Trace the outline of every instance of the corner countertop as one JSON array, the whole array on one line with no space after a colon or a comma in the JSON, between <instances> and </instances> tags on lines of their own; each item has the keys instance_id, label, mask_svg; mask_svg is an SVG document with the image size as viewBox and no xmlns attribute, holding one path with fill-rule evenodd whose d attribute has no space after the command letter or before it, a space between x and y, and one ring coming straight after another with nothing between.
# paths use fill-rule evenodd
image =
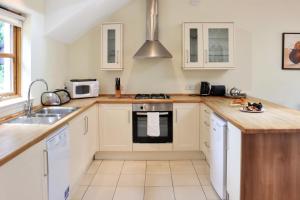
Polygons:
<instances>
[{"instance_id":1,"label":"corner countertop","mask_svg":"<svg viewBox=\"0 0 300 200\"><path fill-rule=\"evenodd\" d=\"M95 104L118 104L153 103L204 103L220 116L239 128L245 134L274 134L283 133L285 134L300 133L300 112L286 107L256 98L249 98L248 101L261 101L264 105L266 112L257 114L249 113L243 113L239 111L239 107L234 107L230 106L231 99L222 97L205 97L186 95L171 95L171 99L159 100L137 100L132 97L134 96L127 95L120 98L116 98L111 95L106 95L95 98L73 100L64 106L71 106L80 107L80 109L70 114L61 120L51 125L31 125L1 124L0 127L0 166L4 164L35 144L48 137L52 132L61 127L81 113L83 112Z\"/></svg>"}]
</instances>

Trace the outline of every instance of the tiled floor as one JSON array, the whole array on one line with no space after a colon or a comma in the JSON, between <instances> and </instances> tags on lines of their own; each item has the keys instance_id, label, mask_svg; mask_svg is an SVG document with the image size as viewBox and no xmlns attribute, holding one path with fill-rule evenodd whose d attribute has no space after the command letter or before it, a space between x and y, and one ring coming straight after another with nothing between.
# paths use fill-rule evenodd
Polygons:
<instances>
[{"instance_id":1,"label":"tiled floor","mask_svg":"<svg viewBox=\"0 0 300 200\"><path fill-rule=\"evenodd\" d=\"M211 186L209 176L209 168L205 160L200 160L161 161L108 161L110 160L100 161L98 160L93 162L83 178L82 177L81 185L72 200L220 200Z\"/></svg>"}]
</instances>

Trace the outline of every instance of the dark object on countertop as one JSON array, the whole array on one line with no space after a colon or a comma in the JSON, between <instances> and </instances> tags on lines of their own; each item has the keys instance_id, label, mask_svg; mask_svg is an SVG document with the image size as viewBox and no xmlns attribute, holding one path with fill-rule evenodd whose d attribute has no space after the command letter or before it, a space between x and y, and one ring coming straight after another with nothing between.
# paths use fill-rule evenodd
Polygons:
<instances>
[{"instance_id":1,"label":"dark object on countertop","mask_svg":"<svg viewBox=\"0 0 300 200\"><path fill-rule=\"evenodd\" d=\"M121 96L121 85L120 78L116 78L115 81L115 97L120 98Z\"/></svg>"},{"instance_id":2,"label":"dark object on countertop","mask_svg":"<svg viewBox=\"0 0 300 200\"><path fill-rule=\"evenodd\" d=\"M71 98L70 94L67 90L61 89L56 89L58 90L48 92L44 92L41 96L41 104L44 106L59 106L67 103L70 102Z\"/></svg>"},{"instance_id":3,"label":"dark object on countertop","mask_svg":"<svg viewBox=\"0 0 300 200\"><path fill-rule=\"evenodd\" d=\"M210 83L208 82L201 82L200 89L200 96L208 96L210 93Z\"/></svg>"},{"instance_id":4,"label":"dark object on countertop","mask_svg":"<svg viewBox=\"0 0 300 200\"><path fill-rule=\"evenodd\" d=\"M226 90L226 89L225 85L213 85L211 86L210 95L213 96L225 96Z\"/></svg>"},{"instance_id":5,"label":"dark object on countertop","mask_svg":"<svg viewBox=\"0 0 300 200\"><path fill-rule=\"evenodd\" d=\"M97 81L97 79L71 79L70 82L84 82Z\"/></svg>"}]
</instances>

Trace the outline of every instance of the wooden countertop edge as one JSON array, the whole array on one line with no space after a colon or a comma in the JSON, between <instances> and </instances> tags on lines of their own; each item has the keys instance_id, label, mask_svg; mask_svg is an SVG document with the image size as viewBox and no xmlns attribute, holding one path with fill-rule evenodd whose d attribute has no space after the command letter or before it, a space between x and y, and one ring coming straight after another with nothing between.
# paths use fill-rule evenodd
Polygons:
<instances>
[{"instance_id":1,"label":"wooden countertop edge","mask_svg":"<svg viewBox=\"0 0 300 200\"><path fill-rule=\"evenodd\" d=\"M206 102L207 100L200 99L190 100L180 100L182 99L176 100L177 99L151 101L143 100L139 100L131 99L133 100L124 99L124 100L115 98L117 99L111 98L113 99L106 99L102 100L100 99L96 99L92 101L81 107L76 111L70 114L56 123L45 128L45 132L36 138L35 138L24 145L13 151L7 154L0 159L0 166L4 165L7 162L11 160L32 146L40 142L46 138L56 130L60 128L73 119L91 107L96 104L125 104L132 103L130 104L139 103L195 103L203 103L209 107L217 114L234 125L241 130L243 134L249 134L280 133L300 133L300 129L246 129L243 127L236 121L227 117L224 113L220 112L213 106Z\"/></svg>"}]
</instances>

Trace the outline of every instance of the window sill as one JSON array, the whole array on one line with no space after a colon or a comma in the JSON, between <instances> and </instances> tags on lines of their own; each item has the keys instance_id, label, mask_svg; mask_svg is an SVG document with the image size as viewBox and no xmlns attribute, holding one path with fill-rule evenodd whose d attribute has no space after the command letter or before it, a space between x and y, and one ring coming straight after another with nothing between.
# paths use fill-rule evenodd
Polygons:
<instances>
[{"instance_id":1,"label":"window sill","mask_svg":"<svg viewBox=\"0 0 300 200\"><path fill-rule=\"evenodd\" d=\"M0 118L5 116L13 114L21 111L24 110L24 106L27 100L27 99L20 97L16 97L18 98L14 98L0 101Z\"/></svg>"}]
</instances>

